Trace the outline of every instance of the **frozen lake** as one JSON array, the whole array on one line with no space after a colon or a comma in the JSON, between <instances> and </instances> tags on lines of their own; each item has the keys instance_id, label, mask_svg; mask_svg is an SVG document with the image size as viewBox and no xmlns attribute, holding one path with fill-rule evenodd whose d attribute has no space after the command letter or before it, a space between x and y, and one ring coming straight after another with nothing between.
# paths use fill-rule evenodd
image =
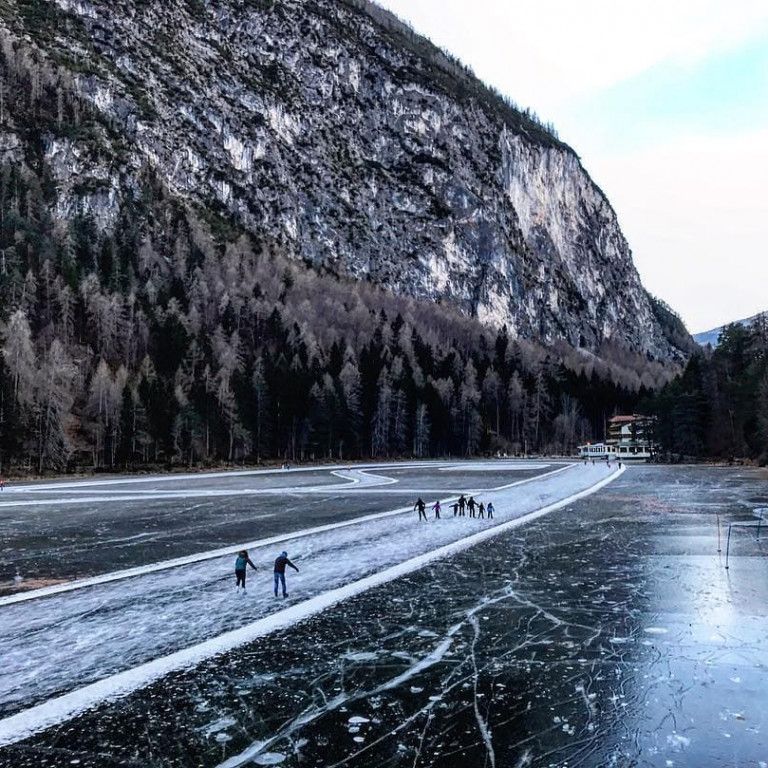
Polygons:
<instances>
[{"instance_id":1,"label":"frozen lake","mask_svg":"<svg viewBox=\"0 0 768 768\"><path fill-rule=\"evenodd\" d=\"M0 495L0 593L16 590L15 576L37 583L88 576L272 536L413 504L414 494L434 490L433 496L449 495L452 490L484 489L531 477L557 466L533 462L475 463L444 464L401 464L375 465L370 468L302 469L164 476L10 485Z\"/></svg>"},{"instance_id":2,"label":"frozen lake","mask_svg":"<svg viewBox=\"0 0 768 768\"><path fill-rule=\"evenodd\" d=\"M393 467L298 473L292 485L285 474L164 480L15 491L1 502L51 500L47 515L36 505L0 507L0 519L29 563L56 558L56 536L91 521L78 535L76 576L92 579L76 589L45 597L33 592L0 607L0 741L0 766L219 766L258 765L446 766L759 765L768 758L768 737L763 712L768 644L768 566L754 527L734 528L729 571L717 551L717 522L755 521L755 510L768 505L767 473L748 469L633 467L617 478L603 466L519 463ZM187 557L191 561L173 568L134 539L120 565L140 569L129 577L82 553L100 545L99 525L135 536L148 521L141 500L120 498L166 491L181 496L154 500L178 533L165 557ZM421 494L428 503L464 491L498 507L494 521L457 518L444 506L442 520L418 524L414 513L398 512ZM231 554L211 550L278 538L250 549L260 573L249 573L249 594L233 594ZM271 559L285 546L302 570L288 575L291 593L286 602L271 595ZM214 493L209 510L193 523L183 494ZM238 508L258 529L237 527ZM106 500L59 504L56 500L101 496ZM234 523L204 529L219 513ZM33 530L43 514L47 533ZM36 732L21 738L24 723Z\"/></svg>"}]
</instances>

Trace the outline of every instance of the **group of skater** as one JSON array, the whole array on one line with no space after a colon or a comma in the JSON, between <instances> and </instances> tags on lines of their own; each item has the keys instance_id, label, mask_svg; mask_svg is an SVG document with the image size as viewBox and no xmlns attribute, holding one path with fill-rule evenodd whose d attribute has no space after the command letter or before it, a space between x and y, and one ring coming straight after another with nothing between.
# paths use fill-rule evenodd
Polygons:
<instances>
[{"instance_id":1,"label":"group of skater","mask_svg":"<svg viewBox=\"0 0 768 768\"><path fill-rule=\"evenodd\" d=\"M604 459L608 467L612 467L610 456L606 456ZM618 468L621 469L623 465L621 458L617 458L616 461ZM590 460L589 458L584 458L584 462L583 462L585 466L589 464ZM596 464L595 458L591 458L591 466Z\"/></svg>"},{"instance_id":2,"label":"group of skater","mask_svg":"<svg viewBox=\"0 0 768 768\"><path fill-rule=\"evenodd\" d=\"M463 493L454 503L448 506L453 510L453 517L460 517L465 516L481 519L494 519L494 507L492 503L477 502L472 494L468 498ZM273 590L276 598L282 592L282 598L287 598L288 594L285 575L286 567L290 567L298 573L299 569L288 557L288 553L284 551L274 560L273 577ZM245 549L238 552L235 563L236 591L246 593L246 576L248 567L256 571L256 566ZM413 508L419 512L419 520L428 521L425 502L419 497ZM441 519L442 503L438 500L431 506L435 519Z\"/></svg>"},{"instance_id":3,"label":"group of skater","mask_svg":"<svg viewBox=\"0 0 768 768\"><path fill-rule=\"evenodd\" d=\"M278 598L279 588L282 587L282 594L283 598L287 598L288 594L286 585L285 572L287 566L291 567L297 572L299 572L299 568L291 562L286 551L284 551L275 559L273 573L274 579L274 596ZM236 591L246 593L246 570L249 565L255 572L257 569L249 556L247 550L241 550L238 554L235 563Z\"/></svg>"},{"instance_id":4,"label":"group of skater","mask_svg":"<svg viewBox=\"0 0 768 768\"><path fill-rule=\"evenodd\" d=\"M471 494L468 499L463 493L453 504L449 505L453 512L454 517L467 516L473 518L494 519L494 507L492 501L486 505L482 502L477 502ZM418 520L428 521L425 502L419 497L414 506L414 510L418 512ZM438 499L432 506L431 509L434 513L434 519L441 519L441 514L442 508L441 503Z\"/></svg>"}]
</instances>

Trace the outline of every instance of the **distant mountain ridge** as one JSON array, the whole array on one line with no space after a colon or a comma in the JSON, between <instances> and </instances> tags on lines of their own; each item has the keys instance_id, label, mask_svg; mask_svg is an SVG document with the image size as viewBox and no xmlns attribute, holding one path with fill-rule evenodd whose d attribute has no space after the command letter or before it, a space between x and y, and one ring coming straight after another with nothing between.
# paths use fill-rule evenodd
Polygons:
<instances>
[{"instance_id":1,"label":"distant mountain ridge","mask_svg":"<svg viewBox=\"0 0 768 768\"><path fill-rule=\"evenodd\" d=\"M760 314L748 318L736 321L732 323L726 324L713 329L695 334L692 336L695 342L702 346L710 345L714 347L718 345L720 336L723 330L729 325L736 324L741 325L749 328L760 315Z\"/></svg>"}]
</instances>

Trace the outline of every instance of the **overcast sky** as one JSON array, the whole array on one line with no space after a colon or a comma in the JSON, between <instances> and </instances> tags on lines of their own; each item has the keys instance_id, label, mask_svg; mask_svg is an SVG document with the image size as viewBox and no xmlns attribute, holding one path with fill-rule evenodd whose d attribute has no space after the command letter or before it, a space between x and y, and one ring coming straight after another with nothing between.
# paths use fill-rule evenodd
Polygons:
<instances>
[{"instance_id":1,"label":"overcast sky","mask_svg":"<svg viewBox=\"0 0 768 768\"><path fill-rule=\"evenodd\" d=\"M480 77L554 125L613 203L646 287L677 309L693 333L768 309L768 0L646 0L642 3L625 0L473 0L377 0L473 68Z\"/></svg>"}]
</instances>

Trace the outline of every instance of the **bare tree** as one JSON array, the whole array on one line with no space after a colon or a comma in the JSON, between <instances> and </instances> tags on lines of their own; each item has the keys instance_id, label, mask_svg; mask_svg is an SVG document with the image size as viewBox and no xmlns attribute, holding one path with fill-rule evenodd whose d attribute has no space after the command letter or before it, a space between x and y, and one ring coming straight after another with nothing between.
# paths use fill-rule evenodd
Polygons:
<instances>
[{"instance_id":1,"label":"bare tree","mask_svg":"<svg viewBox=\"0 0 768 768\"><path fill-rule=\"evenodd\" d=\"M38 375L36 397L37 422L38 470L41 474L45 468L61 471L65 469L71 452L70 426L72 405L74 400L74 387L77 370L58 339L54 339L42 362Z\"/></svg>"},{"instance_id":2,"label":"bare tree","mask_svg":"<svg viewBox=\"0 0 768 768\"><path fill-rule=\"evenodd\" d=\"M430 426L427 404L419 403L416 408L416 412L413 443L413 453L418 458L429 456Z\"/></svg>"},{"instance_id":3,"label":"bare tree","mask_svg":"<svg viewBox=\"0 0 768 768\"><path fill-rule=\"evenodd\" d=\"M6 365L12 378L14 398L21 406L29 406L34 402L37 371L37 364L30 326L25 312L19 309L14 312L1 330L4 341L2 350Z\"/></svg>"}]
</instances>

